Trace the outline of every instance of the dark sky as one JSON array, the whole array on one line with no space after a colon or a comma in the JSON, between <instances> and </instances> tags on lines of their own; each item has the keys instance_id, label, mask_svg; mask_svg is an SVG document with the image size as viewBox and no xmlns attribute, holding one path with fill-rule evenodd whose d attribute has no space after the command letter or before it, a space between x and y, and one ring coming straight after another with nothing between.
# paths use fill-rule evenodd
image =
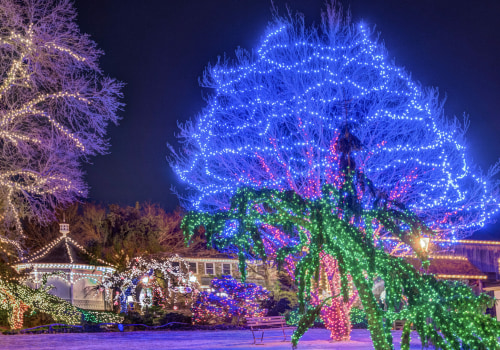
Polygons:
<instances>
[{"instance_id":1,"label":"dark sky","mask_svg":"<svg viewBox=\"0 0 500 350\"><path fill-rule=\"evenodd\" d=\"M105 53L100 64L105 73L126 83L124 101L126 105L120 125L110 127L109 134L112 146L108 155L95 157L92 165L85 166L91 201L132 205L137 201L159 202L166 210L173 210L178 204L177 197L170 191L171 186L182 188L166 161L167 143L174 143L178 120L182 122L196 115L204 104L198 81L206 65L225 53L231 57L238 46L248 49L256 48L272 16L271 0L77 0L78 22L82 31L91 35ZM442 97L447 96L445 111L448 116L470 114L471 126L468 133L468 151L479 166L485 170L500 157L500 1L496 0L352 0L342 2L351 9L353 19L375 26L397 66L403 66L424 86L439 87ZM308 22L318 23L324 0L274 0L274 5L284 11L287 3L292 10L304 13ZM500 229L498 224L490 226L475 236L479 238L492 238Z\"/></svg>"}]
</instances>

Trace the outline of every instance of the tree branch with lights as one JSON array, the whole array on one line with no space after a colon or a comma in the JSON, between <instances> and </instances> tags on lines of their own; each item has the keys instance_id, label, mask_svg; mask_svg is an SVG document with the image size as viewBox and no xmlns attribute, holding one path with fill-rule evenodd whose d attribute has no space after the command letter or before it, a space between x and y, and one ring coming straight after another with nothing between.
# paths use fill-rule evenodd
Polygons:
<instances>
[{"instance_id":1,"label":"tree branch with lights","mask_svg":"<svg viewBox=\"0 0 500 350\"><path fill-rule=\"evenodd\" d=\"M125 313L129 311L130 307L135 303L142 307L155 305L164 308L170 308L177 309L181 301L190 307L198 295L198 282L190 272L188 263L182 258L177 255L159 259L138 257L133 259L121 272L117 271L106 274L103 278L102 284L99 288L103 290L107 293L115 293L111 297L114 301L114 305L119 308L121 313ZM145 296L148 300L140 300L140 292L143 290L151 290L151 294Z\"/></svg>"}]
</instances>

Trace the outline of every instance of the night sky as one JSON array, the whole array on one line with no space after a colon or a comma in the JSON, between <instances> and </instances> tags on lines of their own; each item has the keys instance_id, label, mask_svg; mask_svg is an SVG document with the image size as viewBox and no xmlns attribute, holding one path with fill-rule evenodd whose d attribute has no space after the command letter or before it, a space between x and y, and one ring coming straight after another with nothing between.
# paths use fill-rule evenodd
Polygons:
<instances>
[{"instance_id":1,"label":"night sky","mask_svg":"<svg viewBox=\"0 0 500 350\"><path fill-rule=\"evenodd\" d=\"M172 172L166 160L168 154L167 143L176 144L177 122L183 122L195 116L205 104L202 95L208 93L199 87L198 80L207 64L214 61L221 55L234 56L234 51L238 46L250 50L257 47L272 16L270 0L76 0L78 22L82 31L91 35L105 54L100 63L104 73L127 83L124 92L126 106L119 126L108 128L111 146L109 155L95 157L92 164L85 166L87 181L90 187L90 200L105 204L114 203L131 206L137 201L158 203L167 210L173 210L179 203L171 190L171 185L181 190L183 186ZM445 111L448 116L470 114L471 125L467 137L469 154L485 172L500 156L500 19L500 2L496 0L471 1L443 0L350 0L342 3L350 8L354 22L362 20L369 25L375 26L396 64L404 67L424 86L439 87L442 98L447 97ZM274 4L284 13L286 4L293 10L305 13L307 23L319 23L324 0L275 0ZM500 224L495 224L476 234L477 238L500 238Z\"/></svg>"}]
</instances>

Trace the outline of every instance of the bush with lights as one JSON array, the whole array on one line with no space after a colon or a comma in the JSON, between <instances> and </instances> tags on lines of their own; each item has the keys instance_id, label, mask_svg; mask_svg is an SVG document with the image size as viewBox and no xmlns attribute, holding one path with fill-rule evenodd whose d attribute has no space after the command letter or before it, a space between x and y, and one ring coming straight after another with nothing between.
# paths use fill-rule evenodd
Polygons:
<instances>
[{"instance_id":1,"label":"bush with lights","mask_svg":"<svg viewBox=\"0 0 500 350\"><path fill-rule=\"evenodd\" d=\"M198 293L198 283L189 270L189 266L187 262L176 254L170 257L159 259L138 257L133 259L123 272L116 272L104 275L101 289L113 293L114 305L116 309L123 313L127 312L137 304L142 308L153 306L158 306L164 309L171 309L176 310L180 308L189 308Z\"/></svg>"},{"instance_id":2,"label":"bush with lights","mask_svg":"<svg viewBox=\"0 0 500 350\"><path fill-rule=\"evenodd\" d=\"M351 309L350 316L350 320L353 327L358 328L367 328L367 325L366 314L363 309L362 309L358 307L354 307Z\"/></svg>"},{"instance_id":3,"label":"bush with lights","mask_svg":"<svg viewBox=\"0 0 500 350\"><path fill-rule=\"evenodd\" d=\"M262 287L251 283L245 283L239 282L230 276L223 276L220 278L216 278L211 281L211 292L201 292L194 303L192 309L193 318L192 319L193 324L213 324L232 323L239 325L244 317L256 317L265 315L265 311L261 306L262 302L269 296L269 292Z\"/></svg>"},{"instance_id":4,"label":"bush with lights","mask_svg":"<svg viewBox=\"0 0 500 350\"><path fill-rule=\"evenodd\" d=\"M123 317L112 313L86 310L78 308L63 299L48 293L51 287L46 285L47 280L47 276L44 276L41 288L35 289L23 285L16 281L7 282L0 279L0 309L6 310L9 316L8 321L11 329L19 329L23 327L23 316L29 309L32 312L41 312L50 316L54 321L72 325L79 324L81 321L93 323L122 322Z\"/></svg>"}]
</instances>

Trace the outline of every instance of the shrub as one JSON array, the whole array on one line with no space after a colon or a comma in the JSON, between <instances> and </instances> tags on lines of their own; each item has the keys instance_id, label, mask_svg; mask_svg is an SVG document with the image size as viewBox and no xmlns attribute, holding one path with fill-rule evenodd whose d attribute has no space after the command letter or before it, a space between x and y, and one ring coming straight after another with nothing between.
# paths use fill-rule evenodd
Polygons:
<instances>
[{"instance_id":1,"label":"shrub","mask_svg":"<svg viewBox=\"0 0 500 350\"><path fill-rule=\"evenodd\" d=\"M251 283L240 283L230 276L222 276L222 278L216 278L211 281L213 292L200 292L192 307L193 319L193 324L212 324L231 323L240 324L240 320L244 317L263 316L265 313L261 306L261 302L269 296L269 292L262 287Z\"/></svg>"}]
</instances>

